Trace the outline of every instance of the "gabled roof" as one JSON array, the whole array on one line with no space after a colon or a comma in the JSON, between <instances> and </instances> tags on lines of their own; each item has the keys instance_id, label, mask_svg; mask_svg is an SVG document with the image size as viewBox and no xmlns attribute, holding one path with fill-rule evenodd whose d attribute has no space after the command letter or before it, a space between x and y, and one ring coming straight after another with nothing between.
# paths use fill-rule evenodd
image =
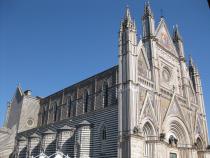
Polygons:
<instances>
[{"instance_id":1,"label":"gabled roof","mask_svg":"<svg viewBox=\"0 0 210 158\"><path fill-rule=\"evenodd\" d=\"M85 120L83 121L77 125L77 127L86 126L92 126L92 124Z\"/></svg>"},{"instance_id":2,"label":"gabled roof","mask_svg":"<svg viewBox=\"0 0 210 158\"><path fill-rule=\"evenodd\" d=\"M21 135L17 137L17 140L20 141L26 141L27 139L25 136Z\"/></svg>"},{"instance_id":3,"label":"gabled roof","mask_svg":"<svg viewBox=\"0 0 210 158\"><path fill-rule=\"evenodd\" d=\"M157 28L155 32L155 34L158 40L158 44L162 46L165 49L172 53L176 56L178 57L178 54L175 47L172 39L170 34L166 23L164 19L165 18L161 18L161 19Z\"/></svg>"},{"instance_id":4,"label":"gabled roof","mask_svg":"<svg viewBox=\"0 0 210 158\"><path fill-rule=\"evenodd\" d=\"M42 134L56 134L56 132L50 129L45 130L47 131L42 132Z\"/></svg>"},{"instance_id":5,"label":"gabled roof","mask_svg":"<svg viewBox=\"0 0 210 158\"><path fill-rule=\"evenodd\" d=\"M67 130L74 130L76 129L67 125L65 125L57 129L58 131Z\"/></svg>"},{"instance_id":6,"label":"gabled roof","mask_svg":"<svg viewBox=\"0 0 210 158\"><path fill-rule=\"evenodd\" d=\"M29 135L29 138L41 138L39 137L41 136L36 133L31 133L33 134Z\"/></svg>"}]
</instances>

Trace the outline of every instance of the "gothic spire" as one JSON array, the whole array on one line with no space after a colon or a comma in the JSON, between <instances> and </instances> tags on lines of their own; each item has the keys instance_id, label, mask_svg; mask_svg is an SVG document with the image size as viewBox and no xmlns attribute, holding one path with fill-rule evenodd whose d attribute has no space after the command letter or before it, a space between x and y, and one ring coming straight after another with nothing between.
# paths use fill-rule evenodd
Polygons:
<instances>
[{"instance_id":1,"label":"gothic spire","mask_svg":"<svg viewBox=\"0 0 210 158\"><path fill-rule=\"evenodd\" d=\"M147 1L146 3L145 1L144 12L144 17L147 16L152 16L153 18L153 13L151 9L149 1Z\"/></svg>"},{"instance_id":2,"label":"gothic spire","mask_svg":"<svg viewBox=\"0 0 210 158\"><path fill-rule=\"evenodd\" d=\"M132 21L131 16L130 10L128 6L126 6L126 10L124 18L124 20L131 21Z\"/></svg>"},{"instance_id":3,"label":"gothic spire","mask_svg":"<svg viewBox=\"0 0 210 158\"><path fill-rule=\"evenodd\" d=\"M182 38L179 32L178 25L175 25L173 29L174 29L173 32L173 39L174 43L176 41L180 41L178 40L182 41Z\"/></svg>"},{"instance_id":4,"label":"gothic spire","mask_svg":"<svg viewBox=\"0 0 210 158\"><path fill-rule=\"evenodd\" d=\"M190 54L189 61L189 65L190 67L194 66L194 63L191 55Z\"/></svg>"},{"instance_id":5,"label":"gothic spire","mask_svg":"<svg viewBox=\"0 0 210 158\"><path fill-rule=\"evenodd\" d=\"M124 18L121 23L120 30L121 31L126 28L130 28L131 29L136 30L136 27L134 19L132 19L129 7L127 5L126 8Z\"/></svg>"}]
</instances>

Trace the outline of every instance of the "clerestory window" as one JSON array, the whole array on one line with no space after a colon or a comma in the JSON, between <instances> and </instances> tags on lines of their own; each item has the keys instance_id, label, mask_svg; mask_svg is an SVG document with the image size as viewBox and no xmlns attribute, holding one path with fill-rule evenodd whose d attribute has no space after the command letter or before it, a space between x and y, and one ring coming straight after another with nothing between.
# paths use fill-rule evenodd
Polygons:
<instances>
[{"instance_id":1,"label":"clerestory window","mask_svg":"<svg viewBox=\"0 0 210 158\"><path fill-rule=\"evenodd\" d=\"M72 100L70 96L68 99L68 117L72 116L71 115L72 102Z\"/></svg>"},{"instance_id":2,"label":"clerestory window","mask_svg":"<svg viewBox=\"0 0 210 158\"><path fill-rule=\"evenodd\" d=\"M53 108L54 112L53 110L54 114L54 122L57 121L57 109L58 111L57 103L54 104L54 110Z\"/></svg>"},{"instance_id":3,"label":"clerestory window","mask_svg":"<svg viewBox=\"0 0 210 158\"><path fill-rule=\"evenodd\" d=\"M104 82L103 87L103 105L104 107L108 107L108 83L106 82Z\"/></svg>"},{"instance_id":4,"label":"clerestory window","mask_svg":"<svg viewBox=\"0 0 210 158\"><path fill-rule=\"evenodd\" d=\"M84 113L87 113L88 111L89 97L88 91L86 90L84 94Z\"/></svg>"}]
</instances>

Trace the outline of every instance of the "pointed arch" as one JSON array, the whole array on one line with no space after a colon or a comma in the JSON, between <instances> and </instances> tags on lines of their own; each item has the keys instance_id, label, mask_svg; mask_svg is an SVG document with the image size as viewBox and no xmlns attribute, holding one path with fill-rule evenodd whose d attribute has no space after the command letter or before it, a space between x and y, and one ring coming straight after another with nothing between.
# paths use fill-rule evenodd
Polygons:
<instances>
[{"instance_id":1,"label":"pointed arch","mask_svg":"<svg viewBox=\"0 0 210 158\"><path fill-rule=\"evenodd\" d=\"M198 150L203 150L204 148L204 144L203 140L201 136L197 136L196 138L195 145Z\"/></svg>"},{"instance_id":2,"label":"pointed arch","mask_svg":"<svg viewBox=\"0 0 210 158\"><path fill-rule=\"evenodd\" d=\"M144 142L144 157L146 158L150 158L154 157L155 149L155 144L149 141L152 140L153 140L155 135L156 135L155 132L156 134L154 126L151 121L147 120L144 124L142 130L145 141Z\"/></svg>"},{"instance_id":3,"label":"pointed arch","mask_svg":"<svg viewBox=\"0 0 210 158\"><path fill-rule=\"evenodd\" d=\"M99 135L100 146L101 154L105 154L106 150L107 141L108 135L108 130L106 124L103 122L102 122L99 127L98 129Z\"/></svg>"},{"instance_id":4,"label":"pointed arch","mask_svg":"<svg viewBox=\"0 0 210 158\"><path fill-rule=\"evenodd\" d=\"M107 127L105 123L103 122L99 125L98 130L99 136L101 141L106 141L107 137Z\"/></svg>"},{"instance_id":5,"label":"pointed arch","mask_svg":"<svg viewBox=\"0 0 210 158\"><path fill-rule=\"evenodd\" d=\"M156 131L154 126L152 122L149 120L145 120L142 130L143 130L143 135L148 137L151 136L155 136L156 135Z\"/></svg>"},{"instance_id":6,"label":"pointed arch","mask_svg":"<svg viewBox=\"0 0 210 158\"><path fill-rule=\"evenodd\" d=\"M169 118L168 116L163 124L163 133L166 133L166 139L168 142L169 144L169 138L172 136L178 140L177 145L181 147L185 147L190 144L192 143L191 140L192 138L190 137L190 133L187 128L187 127L182 120L178 117L174 116L170 116Z\"/></svg>"}]
</instances>

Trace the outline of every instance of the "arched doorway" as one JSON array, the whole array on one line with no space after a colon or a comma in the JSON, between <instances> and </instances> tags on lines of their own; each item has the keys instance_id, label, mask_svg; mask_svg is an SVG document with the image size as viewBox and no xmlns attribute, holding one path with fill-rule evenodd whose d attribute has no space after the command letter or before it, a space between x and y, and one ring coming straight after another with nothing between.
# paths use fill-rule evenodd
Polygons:
<instances>
[{"instance_id":1,"label":"arched doorway","mask_svg":"<svg viewBox=\"0 0 210 158\"><path fill-rule=\"evenodd\" d=\"M143 127L143 135L145 140L144 143L144 158L154 158L155 149L155 145L153 141L154 140L155 132L154 128L151 122L146 122Z\"/></svg>"},{"instance_id":2,"label":"arched doorway","mask_svg":"<svg viewBox=\"0 0 210 158\"><path fill-rule=\"evenodd\" d=\"M185 124L179 117L175 116L171 116L166 118L164 123L163 126L163 133L166 133L166 140L169 142L167 143L175 149L170 152L172 153L169 153L171 157L176 157L174 156L179 155L179 158L187 158L191 157L188 149L190 148L192 143L187 126ZM178 149L180 150L177 150Z\"/></svg>"}]
</instances>

